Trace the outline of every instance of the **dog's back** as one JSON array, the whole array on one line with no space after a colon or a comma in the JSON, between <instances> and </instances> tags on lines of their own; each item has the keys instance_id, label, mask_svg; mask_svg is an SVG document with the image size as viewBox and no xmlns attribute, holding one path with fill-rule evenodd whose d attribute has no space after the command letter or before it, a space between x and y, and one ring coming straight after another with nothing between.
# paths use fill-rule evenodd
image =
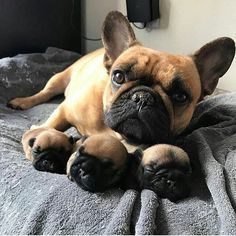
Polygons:
<instances>
[{"instance_id":1,"label":"dog's back","mask_svg":"<svg viewBox=\"0 0 236 236\"><path fill-rule=\"evenodd\" d=\"M103 80L105 82L107 79L107 72L104 67L103 64L104 49L103 48L95 51L84 56L72 65L67 69L65 70L69 70L70 82L67 87L65 92L65 96L71 96L74 94L78 94L79 91L83 90L88 89L88 86L91 86L101 84Z\"/></svg>"}]
</instances>

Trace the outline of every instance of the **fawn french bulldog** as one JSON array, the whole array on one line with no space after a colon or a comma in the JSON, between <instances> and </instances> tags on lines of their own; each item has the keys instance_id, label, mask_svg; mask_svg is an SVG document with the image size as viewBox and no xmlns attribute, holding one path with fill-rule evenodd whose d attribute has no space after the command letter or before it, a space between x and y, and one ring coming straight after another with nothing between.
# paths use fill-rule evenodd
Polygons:
<instances>
[{"instance_id":1,"label":"fawn french bulldog","mask_svg":"<svg viewBox=\"0 0 236 236\"><path fill-rule=\"evenodd\" d=\"M52 114L46 122L38 127L33 127L24 134L22 139L23 147L27 157L37 170L68 174L69 178L88 191L101 191L125 181L134 177L139 189L147 188L156 192L159 196L175 201L189 194L189 184L191 173L191 167L189 158L186 152L173 144L172 140L183 132L189 124L197 104L204 96L212 93L216 87L220 77L224 75L231 65L235 52L235 45L233 40L226 37L217 39L205 45L191 56L175 55L158 51L145 47L135 39L135 35L129 23L121 13L114 11L108 14L104 22L102 32L103 48L84 56L64 71L53 76L48 82L43 90L32 96L24 98L16 98L9 102L9 106L16 109L26 109L49 100L56 95L64 93L65 99ZM75 141L62 132L67 129L73 125L84 138ZM127 173L134 173L132 177ZM137 145L139 149L135 151Z\"/></svg>"}]
</instances>

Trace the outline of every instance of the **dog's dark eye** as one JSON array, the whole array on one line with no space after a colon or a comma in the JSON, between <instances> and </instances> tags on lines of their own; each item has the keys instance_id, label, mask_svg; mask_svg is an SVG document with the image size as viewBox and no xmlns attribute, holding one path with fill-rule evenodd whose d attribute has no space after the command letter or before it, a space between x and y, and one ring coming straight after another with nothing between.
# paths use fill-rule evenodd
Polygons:
<instances>
[{"instance_id":1,"label":"dog's dark eye","mask_svg":"<svg viewBox=\"0 0 236 236\"><path fill-rule=\"evenodd\" d=\"M112 75L112 80L115 84L120 85L124 83L126 79L126 76L124 72L122 71L116 70L118 71L114 71Z\"/></svg>"},{"instance_id":2,"label":"dog's dark eye","mask_svg":"<svg viewBox=\"0 0 236 236\"><path fill-rule=\"evenodd\" d=\"M188 95L184 92L177 92L179 93L174 93L172 96L172 101L177 105L185 105L187 103L188 99Z\"/></svg>"}]
</instances>

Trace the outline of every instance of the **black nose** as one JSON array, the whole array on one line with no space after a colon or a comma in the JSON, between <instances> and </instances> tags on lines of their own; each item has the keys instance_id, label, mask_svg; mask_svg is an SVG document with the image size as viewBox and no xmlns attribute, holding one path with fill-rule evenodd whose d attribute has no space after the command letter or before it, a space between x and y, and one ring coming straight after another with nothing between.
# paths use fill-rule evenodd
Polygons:
<instances>
[{"instance_id":1,"label":"black nose","mask_svg":"<svg viewBox=\"0 0 236 236\"><path fill-rule=\"evenodd\" d=\"M153 96L153 95L150 94L150 93L142 91L138 91L136 92L131 96L131 100L135 102L136 104L137 102L137 106L138 110L142 109L144 107L149 105L149 106L154 104L155 100Z\"/></svg>"}]
</instances>

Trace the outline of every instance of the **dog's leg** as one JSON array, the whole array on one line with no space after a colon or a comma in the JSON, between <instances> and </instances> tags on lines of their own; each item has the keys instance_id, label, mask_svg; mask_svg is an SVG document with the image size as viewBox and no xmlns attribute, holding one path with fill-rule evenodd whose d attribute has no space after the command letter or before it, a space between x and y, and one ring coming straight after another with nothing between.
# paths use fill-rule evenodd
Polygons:
<instances>
[{"instance_id":1,"label":"dog's leg","mask_svg":"<svg viewBox=\"0 0 236 236\"><path fill-rule=\"evenodd\" d=\"M69 158L72 152L73 144L73 139L69 137L65 134L61 132L51 128L38 128L36 129L30 130L25 133L22 138L22 142L24 151L28 160L30 160L35 168L40 171L45 171L55 173L66 174L66 165Z\"/></svg>"},{"instance_id":2,"label":"dog's leg","mask_svg":"<svg viewBox=\"0 0 236 236\"><path fill-rule=\"evenodd\" d=\"M38 127L46 127L53 128L59 131L64 131L71 127L71 125L68 121L66 116L66 112L64 108L64 102L62 102L53 112L50 116L46 121L46 122L39 126ZM38 126L34 126L36 127Z\"/></svg>"},{"instance_id":3,"label":"dog's leg","mask_svg":"<svg viewBox=\"0 0 236 236\"><path fill-rule=\"evenodd\" d=\"M16 98L10 101L9 101L7 105L12 108L17 109L24 110L45 102L49 100L55 96L64 93L65 89L70 81L70 66L69 68L65 70L62 72L58 73L51 77L51 78L47 83L45 87L39 92L32 96L20 98Z\"/></svg>"},{"instance_id":4,"label":"dog's leg","mask_svg":"<svg viewBox=\"0 0 236 236\"><path fill-rule=\"evenodd\" d=\"M112 136L105 134L98 134L83 138L76 143L75 149L69 160L67 164L67 174L70 179L75 182L81 187L85 190L93 192L99 192L118 184L124 176L126 170L128 159L128 153L124 145L117 139Z\"/></svg>"},{"instance_id":5,"label":"dog's leg","mask_svg":"<svg viewBox=\"0 0 236 236\"><path fill-rule=\"evenodd\" d=\"M191 166L189 158L186 152L180 148L172 145L162 144L158 144L160 145L155 145L147 149L141 154L142 158L140 164L138 177L140 184L141 188L145 189L150 189L157 193L161 198L167 198L172 201L176 201L189 195L190 190L191 170Z\"/></svg>"}]
</instances>

